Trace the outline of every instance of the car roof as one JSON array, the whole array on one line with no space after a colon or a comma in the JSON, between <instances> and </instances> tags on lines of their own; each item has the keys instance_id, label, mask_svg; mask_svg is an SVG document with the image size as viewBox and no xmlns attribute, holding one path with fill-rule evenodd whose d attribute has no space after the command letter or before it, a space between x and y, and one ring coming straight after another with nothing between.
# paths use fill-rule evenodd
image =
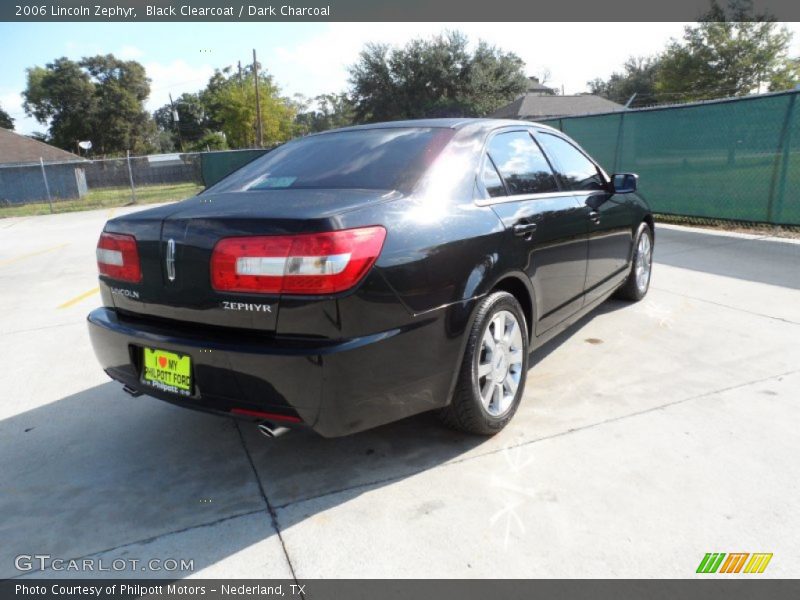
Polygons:
<instances>
[{"instance_id":1,"label":"car roof","mask_svg":"<svg viewBox=\"0 0 800 600\"><path fill-rule=\"evenodd\" d=\"M558 131L551 127L537 122L506 119L478 118L432 118L428 119L401 120L372 123L352 126L325 131L315 135L338 132L371 129L408 128L418 127L423 128L446 128L458 130L470 126L478 130L483 131L510 126L535 126L546 130Z\"/></svg>"}]
</instances>

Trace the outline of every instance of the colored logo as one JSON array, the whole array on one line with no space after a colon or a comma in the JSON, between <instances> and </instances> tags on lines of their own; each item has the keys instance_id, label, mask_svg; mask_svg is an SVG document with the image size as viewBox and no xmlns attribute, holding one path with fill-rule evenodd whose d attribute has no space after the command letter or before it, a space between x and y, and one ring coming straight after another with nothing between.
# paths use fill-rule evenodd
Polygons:
<instances>
[{"instance_id":1,"label":"colored logo","mask_svg":"<svg viewBox=\"0 0 800 600\"><path fill-rule=\"evenodd\" d=\"M773 555L772 553L706 553L696 570L697 573L710 574L714 573L725 574L733 574L744 573L748 574L763 573L767 567Z\"/></svg>"}]
</instances>

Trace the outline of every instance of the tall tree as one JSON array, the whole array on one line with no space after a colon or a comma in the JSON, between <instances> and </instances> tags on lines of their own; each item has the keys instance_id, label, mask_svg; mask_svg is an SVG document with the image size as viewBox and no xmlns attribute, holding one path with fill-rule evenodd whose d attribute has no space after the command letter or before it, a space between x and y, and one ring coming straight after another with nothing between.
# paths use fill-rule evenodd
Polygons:
<instances>
[{"instance_id":1,"label":"tall tree","mask_svg":"<svg viewBox=\"0 0 800 600\"><path fill-rule=\"evenodd\" d=\"M14 120L7 112L3 110L2 106L0 106L0 128L6 128L4 129L14 130Z\"/></svg>"},{"instance_id":2,"label":"tall tree","mask_svg":"<svg viewBox=\"0 0 800 600\"><path fill-rule=\"evenodd\" d=\"M775 91L792 87L798 80L797 60L789 58L791 34L785 26L778 25L772 18L764 14L754 14L751 0L731 0L726 10L713 0L709 12L695 25L685 27L682 41L672 40L661 57L656 84L656 92L662 100L699 100L729 96L739 96L767 90Z\"/></svg>"},{"instance_id":3,"label":"tall tree","mask_svg":"<svg viewBox=\"0 0 800 600\"><path fill-rule=\"evenodd\" d=\"M450 32L428 39L415 39L402 48L392 48L385 44L368 44L360 54L358 62L350 67L350 81L355 108L355 116L357 121L375 121L405 118L456 116L484 116L515 98L526 89L527 81L523 70L524 64L521 59L512 53L506 53L481 41L473 52L469 52L467 36L459 32Z\"/></svg>"},{"instance_id":4,"label":"tall tree","mask_svg":"<svg viewBox=\"0 0 800 600\"><path fill-rule=\"evenodd\" d=\"M300 135L324 131L330 129L347 126L353 124L355 117L355 109L352 101L346 93L326 94L317 96L310 102L298 100L299 109L295 119L297 131ZM314 108L310 108L313 104Z\"/></svg>"},{"instance_id":5,"label":"tall tree","mask_svg":"<svg viewBox=\"0 0 800 600\"><path fill-rule=\"evenodd\" d=\"M251 65L240 74L229 69L219 70L211 77L205 90L201 91L200 98L207 113L207 122L210 130L223 132L228 145L235 148L252 147L256 142L257 113L256 108L255 79L253 70ZM293 103L280 95L280 91L272 77L259 66L258 85L264 145L269 145L282 142L292 137L294 130L295 107Z\"/></svg>"},{"instance_id":6,"label":"tall tree","mask_svg":"<svg viewBox=\"0 0 800 600\"><path fill-rule=\"evenodd\" d=\"M94 140L94 125L93 120L97 104L94 85L87 72L75 62L62 57L43 67L35 66L27 70L27 86L23 94L25 112L43 124L49 124L48 130L50 143L73 152L78 141L87 140Z\"/></svg>"},{"instance_id":7,"label":"tall tree","mask_svg":"<svg viewBox=\"0 0 800 600\"><path fill-rule=\"evenodd\" d=\"M644 104L653 103L655 96L656 79L658 71L659 61L657 57L630 57L625 61L622 72L614 72L607 80L595 79L587 83L592 94L598 95L621 104L625 104L634 96L631 106L640 106Z\"/></svg>"},{"instance_id":8,"label":"tall tree","mask_svg":"<svg viewBox=\"0 0 800 600\"><path fill-rule=\"evenodd\" d=\"M95 95L97 99L97 106L95 114L95 139L102 153L120 153L128 149L133 153L142 153L148 151L152 145L155 129L151 116L144 106L150 92L150 82L142 65L135 61L122 61L110 55L83 58L79 65L87 70L95 85Z\"/></svg>"},{"instance_id":9,"label":"tall tree","mask_svg":"<svg viewBox=\"0 0 800 600\"><path fill-rule=\"evenodd\" d=\"M134 61L122 61L110 54L84 58L77 62L62 57L43 67L32 67L27 70L27 87L23 93L25 112L44 124L49 124L49 137L52 143L67 150L74 150L78 141L91 140L97 154L121 154L128 150L139 154L151 150L154 141L155 128L149 114L144 108L144 103L149 95L149 80L142 65Z\"/></svg>"}]
</instances>

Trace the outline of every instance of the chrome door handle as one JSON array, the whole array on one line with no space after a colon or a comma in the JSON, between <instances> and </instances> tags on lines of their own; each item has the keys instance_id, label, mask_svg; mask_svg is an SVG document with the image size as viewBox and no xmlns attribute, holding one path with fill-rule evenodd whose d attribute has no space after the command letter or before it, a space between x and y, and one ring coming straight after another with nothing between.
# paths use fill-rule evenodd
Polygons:
<instances>
[{"instance_id":1,"label":"chrome door handle","mask_svg":"<svg viewBox=\"0 0 800 600\"><path fill-rule=\"evenodd\" d=\"M513 231L514 235L522 237L527 236L535 232L537 228L537 223L519 223L513 226Z\"/></svg>"},{"instance_id":2,"label":"chrome door handle","mask_svg":"<svg viewBox=\"0 0 800 600\"><path fill-rule=\"evenodd\" d=\"M588 216L591 221L596 224L600 224L600 216L599 212L593 210L589 212Z\"/></svg>"}]
</instances>

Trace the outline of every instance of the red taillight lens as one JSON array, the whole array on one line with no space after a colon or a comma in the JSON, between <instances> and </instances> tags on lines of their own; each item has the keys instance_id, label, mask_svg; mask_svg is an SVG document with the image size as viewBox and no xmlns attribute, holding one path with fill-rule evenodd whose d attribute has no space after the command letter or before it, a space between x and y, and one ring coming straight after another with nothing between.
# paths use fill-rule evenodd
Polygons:
<instances>
[{"instance_id":1,"label":"red taillight lens","mask_svg":"<svg viewBox=\"0 0 800 600\"><path fill-rule=\"evenodd\" d=\"M321 233L284 236L239 237L222 239L215 246L211 260L211 283L214 290L263 293L309 294L327 294L340 292L355 286L372 266L380 253L387 232L382 226L361 228Z\"/></svg>"},{"instance_id":2,"label":"red taillight lens","mask_svg":"<svg viewBox=\"0 0 800 600\"><path fill-rule=\"evenodd\" d=\"M98 269L101 274L117 280L132 282L141 282L141 271L136 240L134 236L128 235L107 233L103 232L100 236L96 250Z\"/></svg>"}]
</instances>

